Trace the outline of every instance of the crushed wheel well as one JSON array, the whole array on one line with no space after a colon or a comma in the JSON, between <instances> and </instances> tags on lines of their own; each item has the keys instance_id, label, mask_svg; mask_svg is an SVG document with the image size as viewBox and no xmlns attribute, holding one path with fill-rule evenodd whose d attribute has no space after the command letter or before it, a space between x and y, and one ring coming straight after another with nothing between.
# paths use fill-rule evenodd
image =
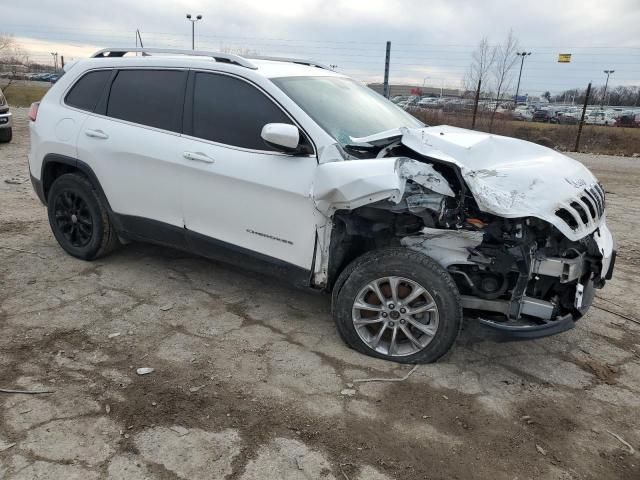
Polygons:
<instances>
[{"instance_id":1,"label":"crushed wheel well","mask_svg":"<svg viewBox=\"0 0 640 480\"><path fill-rule=\"evenodd\" d=\"M331 234L327 287L328 292L332 290L337 279L342 271L355 259L370 251L388 247L399 247L401 237L417 232L425 225L421 219L411 214L396 212L365 206L351 211L344 210L336 212L333 218L333 226Z\"/></svg>"}]
</instances>

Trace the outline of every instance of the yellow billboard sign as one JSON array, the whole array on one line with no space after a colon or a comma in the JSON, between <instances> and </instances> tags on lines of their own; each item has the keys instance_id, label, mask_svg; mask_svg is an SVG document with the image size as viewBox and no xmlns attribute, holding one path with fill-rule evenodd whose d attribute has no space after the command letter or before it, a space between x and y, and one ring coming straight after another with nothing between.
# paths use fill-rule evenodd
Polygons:
<instances>
[{"instance_id":1,"label":"yellow billboard sign","mask_svg":"<svg viewBox=\"0 0 640 480\"><path fill-rule=\"evenodd\" d=\"M558 55L558 63L570 63L571 59L571 54L562 54L562 53Z\"/></svg>"}]
</instances>

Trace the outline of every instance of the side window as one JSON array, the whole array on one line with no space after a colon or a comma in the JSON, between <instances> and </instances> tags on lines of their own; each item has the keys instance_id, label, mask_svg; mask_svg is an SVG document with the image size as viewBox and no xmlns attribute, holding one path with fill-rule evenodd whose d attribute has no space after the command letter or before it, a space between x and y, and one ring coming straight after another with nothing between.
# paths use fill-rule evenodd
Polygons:
<instances>
[{"instance_id":1,"label":"side window","mask_svg":"<svg viewBox=\"0 0 640 480\"><path fill-rule=\"evenodd\" d=\"M251 84L230 76L204 73L196 73L193 94L192 120L193 136L229 145L258 150L271 150L260 136L263 126L268 123L281 123L292 124L291 120L264 94Z\"/></svg>"},{"instance_id":2,"label":"side window","mask_svg":"<svg viewBox=\"0 0 640 480\"><path fill-rule=\"evenodd\" d=\"M180 133L181 128L182 110L186 85L187 72L171 70L120 70L114 80L111 89L107 109L107 116L145 125Z\"/></svg>"},{"instance_id":3,"label":"side window","mask_svg":"<svg viewBox=\"0 0 640 480\"><path fill-rule=\"evenodd\" d=\"M111 74L111 70L101 70L87 73L78 80L67 94L65 100L66 104L80 109L93 112L102 94L106 84Z\"/></svg>"}]
</instances>

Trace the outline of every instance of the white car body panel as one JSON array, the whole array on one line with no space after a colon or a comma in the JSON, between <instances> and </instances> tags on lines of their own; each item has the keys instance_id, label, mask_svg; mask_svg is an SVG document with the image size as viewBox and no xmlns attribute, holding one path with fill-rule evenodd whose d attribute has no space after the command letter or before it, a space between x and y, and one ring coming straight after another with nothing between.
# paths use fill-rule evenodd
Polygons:
<instances>
[{"instance_id":1,"label":"white car body panel","mask_svg":"<svg viewBox=\"0 0 640 480\"><path fill-rule=\"evenodd\" d=\"M184 177L182 170L182 153L177 142L179 138L178 134L150 127L135 124L117 119L89 114L78 135L78 157L91 166L98 178L114 212L120 214L146 218L182 228L183 220L181 193ZM87 136L89 132L102 132L109 137L105 139Z\"/></svg>"},{"instance_id":2,"label":"white car body panel","mask_svg":"<svg viewBox=\"0 0 640 480\"><path fill-rule=\"evenodd\" d=\"M35 178L40 179L43 159L46 154L51 153L77 158L77 138L81 127L88 115L87 112L74 109L65 109L62 116L57 116L58 105L44 101L40 105L38 114L44 117L55 117L55 122L41 122L36 129L33 123L30 123L31 147L29 154L29 160L31 173Z\"/></svg>"},{"instance_id":3,"label":"white car body panel","mask_svg":"<svg viewBox=\"0 0 640 480\"><path fill-rule=\"evenodd\" d=\"M315 207L309 193L318 161L312 156L296 157L275 152L246 150L204 141L184 135L176 141L180 151L195 151L211 158L212 163L184 160L182 166L182 207L184 214L184 226L189 230L243 248L285 261L291 264L310 270L312 265L316 228Z\"/></svg>"}]
</instances>

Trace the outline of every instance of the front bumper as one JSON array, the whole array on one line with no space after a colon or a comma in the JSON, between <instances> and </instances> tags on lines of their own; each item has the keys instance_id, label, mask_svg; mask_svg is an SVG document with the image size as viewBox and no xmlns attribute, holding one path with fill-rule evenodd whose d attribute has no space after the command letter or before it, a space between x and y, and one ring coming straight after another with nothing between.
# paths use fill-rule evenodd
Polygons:
<instances>
[{"instance_id":1,"label":"front bumper","mask_svg":"<svg viewBox=\"0 0 640 480\"><path fill-rule=\"evenodd\" d=\"M4 113L0 114L0 128L11 128L12 126L12 114L9 112Z\"/></svg>"},{"instance_id":2,"label":"front bumper","mask_svg":"<svg viewBox=\"0 0 640 480\"><path fill-rule=\"evenodd\" d=\"M510 316L513 309L510 301L484 300L477 297L462 296L463 307L477 311L494 312L502 315L507 319L495 320L489 315L478 315L479 323L516 338L536 338L553 335L572 329L577 321L586 313L592 304L596 288L602 288L607 280L612 279L616 256L616 243L604 219L593 235L601 255L599 274L589 276L589 271L585 262L581 256L576 259L548 258L534 264L531 273L535 275L544 275L558 278L560 283L575 284L575 300L572 312L558 315L556 305L545 300L524 296L519 301L519 315L517 319Z\"/></svg>"},{"instance_id":3,"label":"front bumper","mask_svg":"<svg viewBox=\"0 0 640 480\"><path fill-rule=\"evenodd\" d=\"M524 322L520 323L513 322L497 322L489 319L479 318L480 323L513 338L528 339L540 338L558 334L573 329L577 320L571 313L558 317L552 321L546 322L542 324L532 324Z\"/></svg>"},{"instance_id":4,"label":"front bumper","mask_svg":"<svg viewBox=\"0 0 640 480\"><path fill-rule=\"evenodd\" d=\"M609 280L612 278L616 255L616 243L615 239L606 225L606 220L603 215L602 221L598 228L593 235L602 256L602 268L601 270L603 274L601 280Z\"/></svg>"}]
</instances>

